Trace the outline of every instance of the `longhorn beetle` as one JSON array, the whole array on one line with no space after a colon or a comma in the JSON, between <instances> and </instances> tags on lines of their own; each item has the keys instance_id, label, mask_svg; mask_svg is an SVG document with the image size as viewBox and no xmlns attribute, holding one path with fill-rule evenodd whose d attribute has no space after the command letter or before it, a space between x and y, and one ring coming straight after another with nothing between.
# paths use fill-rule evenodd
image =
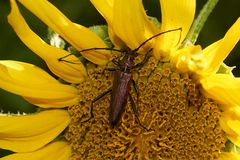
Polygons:
<instances>
[{"instance_id":1,"label":"longhorn beetle","mask_svg":"<svg viewBox=\"0 0 240 160\"><path fill-rule=\"evenodd\" d=\"M150 56L149 55L153 48L152 48L146 53L144 58L143 61L137 64L134 64L134 60L138 53L137 53L139 49L149 41L156 37L160 36L160 35L174 31L180 30L180 33L182 30L182 28L176 28L178 29L174 29L159 33L149 38L141 44L136 48L132 50L128 49L126 50L122 50L107 48L92 48L81 50L80 53L92 50L110 50L119 52L123 53L123 58L120 60L113 59L112 62L119 68L108 68L104 70L114 71L113 81L113 85L111 89L99 95L93 99L91 106L91 111L90 109L91 116L87 121L94 117L93 112L93 103L94 103L109 93L111 93L110 107L110 111L109 116L110 125L112 128L116 126L118 124L123 113L127 103L127 99L129 96L131 106L134 113L139 123L144 129L149 130L142 125L141 125L140 121L138 117L138 111L135 104L133 99L129 91L130 91L130 87L131 83L132 83L135 90L138 95L138 90L135 81L134 81L131 73L132 69L139 67L140 67L146 63ZM69 55L62 57L57 60L61 61L65 61L63 59L72 54L69 54ZM179 40L180 42L181 36L181 32Z\"/></svg>"}]
</instances>

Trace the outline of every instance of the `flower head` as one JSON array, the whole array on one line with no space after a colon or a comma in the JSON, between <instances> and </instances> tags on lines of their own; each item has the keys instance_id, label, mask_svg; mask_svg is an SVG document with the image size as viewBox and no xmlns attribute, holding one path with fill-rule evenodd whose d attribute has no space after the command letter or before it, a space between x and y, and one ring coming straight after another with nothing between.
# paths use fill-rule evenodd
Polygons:
<instances>
[{"instance_id":1,"label":"flower head","mask_svg":"<svg viewBox=\"0 0 240 160\"><path fill-rule=\"evenodd\" d=\"M108 119L109 115L110 96L101 94L112 88L113 84L113 73L106 70L121 62L122 57L113 51L89 48L107 48L105 42L89 29L72 22L50 3L46 0L17 0L64 39L81 54L79 58L65 50L46 43L30 29L19 11L15 0L11 0L11 12L8 17L9 22L20 39L46 62L50 70L61 79L74 85L63 84L56 80L45 72L37 67L26 63L14 61L0 61L0 87L5 90L23 96L27 101L40 107L42 111L29 115L11 115L1 114L0 119L0 147L17 152L3 158L3 160L26 159L95 159L220 159L239 159L240 157L237 153L227 152L224 148L228 139L232 141L235 145L240 146L240 132L238 127L240 122L239 102L239 79L220 70L221 67L230 70L222 65L223 61L240 39L240 19L237 20L222 39L203 49L198 45L191 44L187 45L183 43L193 21L195 12L195 0L168 1L160 0L162 15L161 28L156 27L146 14L141 0L90 0L106 20L108 24L108 34L116 50L121 49L134 50L147 41L139 50L134 60L134 64L142 64L137 68L129 71L137 85L128 90L129 101L118 125L115 129L110 127ZM145 63L145 53L153 53ZM164 32L166 33L149 40L153 36ZM138 88L137 96L133 89ZM85 49L91 49L86 52L82 52ZM59 135L65 135L60 140ZM91 103L98 99L97 103ZM88 60L83 63L82 59ZM136 110L135 101L138 105Z\"/></svg>"}]
</instances>

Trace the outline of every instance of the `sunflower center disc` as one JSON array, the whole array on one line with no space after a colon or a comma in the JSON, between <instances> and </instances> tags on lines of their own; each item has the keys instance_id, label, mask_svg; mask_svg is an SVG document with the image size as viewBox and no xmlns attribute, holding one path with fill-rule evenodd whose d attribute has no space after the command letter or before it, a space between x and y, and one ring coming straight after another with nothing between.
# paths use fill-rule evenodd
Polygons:
<instances>
[{"instance_id":1,"label":"sunflower center disc","mask_svg":"<svg viewBox=\"0 0 240 160\"><path fill-rule=\"evenodd\" d=\"M103 68L90 64L87 66L89 79L79 85L80 99L79 105L69 107L69 112L72 118L72 122L64 135L72 147L72 159L81 160L91 159L105 160L110 159L147 160L170 159L174 160L207 159L217 159L223 149L227 139L219 124L219 120L221 112L217 104L213 101L205 97L200 93L199 86L186 74L181 74L174 70L169 63L158 62L152 56L149 60L141 69L133 71L134 79L137 83L139 88L139 94L138 101L133 86L130 91L138 108L140 121L142 125L149 129L149 131L145 130L139 123L131 107L129 100L125 111L119 124L116 128L112 129L109 124L109 116L110 94L105 96L95 103L93 111L94 117L85 122L90 116L90 111L91 101L97 96L111 88L112 84L112 73L108 71L103 72ZM141 61L140 57L135 61Z\"/></svg>"}]
</instances>

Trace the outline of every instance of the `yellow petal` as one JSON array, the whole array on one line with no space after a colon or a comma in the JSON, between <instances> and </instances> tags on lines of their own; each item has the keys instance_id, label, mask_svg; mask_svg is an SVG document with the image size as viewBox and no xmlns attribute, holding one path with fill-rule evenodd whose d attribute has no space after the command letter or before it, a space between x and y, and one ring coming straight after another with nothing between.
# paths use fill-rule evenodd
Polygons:
<instances>
[{"instance_id":1,"label":"yellow petal","mask_svg":"<svg viewBox=\"0 0 240 160\"><path fill-rule=\"evenodd\" d=\"M77 89L71 86L61 84L47 73L39 68L33 65L21 62L13 61L2 60L0 63L0 88L6 90L15 94L20 95L27 99L35 99L31 103L38 105L38 100L43 101L47 104L41 107L65 107L68 105L72 105L78 103L78 93ZM58 103L62 105L54 105Z\"/></svg>"},{"instance_id":2,"label":"yellow petal","mask_svg":"<svg viewBox=\"0 0 240 160\"><path fill-rule=\"evenodd\" d=\"M0 148L10 150L16 152L29 152L34 151L42 147L50 142L54 139L69 125L70 119L68 112L64 110L50 110L30 115L12 116L0 115Z\"/></svg>"},{"instance_id":3,"label":"yellow petal","mask_svg":"<svg viewBox=\"0 0 240 160\"><path fill-rule=\"evenodd\" d=\"M46 0L33 0L35 1L27 0L17 0L21 3L29 10L39 18L47 25L60 35L74 47L79 50L97 47L105 48L107 47L103 41L94 33L85 27L78 25L77 25L72 22L66 17L54 6L49 2ZM82 53L83 56L90 61L97 64L102 65L107 63L110 57L110 52L105 50L99 51L92 50L91 52L86 53ZM101 60L97 59L101 56ZM96 60L95 57L97 57L97 58Z\"/></svg>"},{"instance_id":4,"label":"yellow petal","mask_svg":"<svg viewBox=\"0 0 240 160\"><path fill-rule=\"evenodd\" d=\"M126 46L124 42L115 34L112 28L114 28L110 25L108 25L108 33L111 41L114 45L116 48L125 48Z\"/></svg>"},{"instance_id":5,"label":"yellow petal","mask_svg":"<svg viewBox=\"0 0 240 160\"><path fill-rule=\"evenodd\" d=\"M114 0L113 7L113 30L116 35L125 42L125 43L129 48L134 49L136 48L148 38L152 36L157 33L157 30L153 24L151 23L146 14L142 4L142 0ZM148 45L143 46L146 47L148 46L152 43L148 43Z\"/></svg>"},{"instance_id":6,"label":"yellow petal","mask_svg":"<svg viewBox=\"0 0 240 160\"><path fill-rule=\"evenodd\" d=\"M224 117L223 119L222 117L220 121L221 127L225 132L228 136L229 137L236 138L240 136L239 128L240 122L240 121L232 119L231 117Z\"/></svg>"},{"instance_id":7,"label":"yellow petal","mask_svg":"<svg viewBox=\"0 0 240 160\"><path fill-rule=\"evenodd\" d=\"M227 110L226 109L223 113L223 115L220 119L220 124L222 129L224 130L228 137L235 145L240 146L240 127L239 129L240 123L240 107L238 106L236 107L232 107Z\"/></svg>"},{"instance_id":8,"label":"yellow petal","mask_svg":"<svg viewBox=\"0 0 240 160\"><path fill-rule=\"evenodd\" d=\"M61 108L70 106L65 104L72 104L73 102L73 100L68 98L68 97L56 99L49 99L45 98L45 99L38 98L26 97L22 97L24 98L29 102L36 105L37 106L39 106L43 108L51 108L49 107L56 108ZM74 104L76 104L78 101L78 99L79 101L78 96L75 100ZM51 107L53 106L59 106L57 107Z\"/></svg>"},{"instance_id":9,"label":"yellow petal","mask_svg":"<svg viewBox=\"0 0 240 160\"><path fill-rule=\"evenodd\" d=\"M111 41L114 45L115 46L119 47L120 48L124 47L124 44L122 40L114 33L113 28L113 0L100 0L102 1L96 0L90 0L91 2L102 16L104 17L108 24L108 30L109 36L111 40Z\"/></svg>"},{"instance_id":10,"label":"yellow petal","mask_svg":"<svg viewBox=\"0 0 240 160\"><path fill-rule=\"evenodd\" d=\"M58 141L50 144L38 150L33 152L23 153L17 153L1 158L1 160L69 160L71 156L71 151L70 144L69 146L66 142L60 141Z\"/></svg>"},{"instance_id":11,"label":"yellow petal","mask_svg":"<svg viewBox=\"0 0 240 160\"><path fill-rule=\"evenodd\" d=\"M102 1L96 0L90 0L91 2L98 11L105 19L109 25L112 25L113 15L113 0L100 0Z\"/></svg>"},{"instance_id":12,"label":"yellow petal","mask_svg":"<svg viewBox=\"0 0 240 160\"><path fill-rule=\"evenodd\" d=\"M215 100L219 103L222 104L234 106L239 106L240 104L240 79L227 74L216 74L202 79L200 82L203 88L203 92L206 96Z\"/></svg>"},{"instance_id":13,"label":"yellow petal","mask_svg":"<svg viewBox=\"0 0 240 160\"><path fill-rule=\"evenodd\" d=\"M228 152L224 152L222 153L221 153L219 158L217 159L220 160L240 160L240 155L236 153Z\"/></svg>"},{"instance_id":14,"label":"yellow petal","mask_svg":"<svg viewBox=\"0 0 240 160\"><path fill-rule=\"evenodd\" d=\"M232 127L232 130L238 134L240 137L240 126L239 128L240 124L240 121L238 120L231 120L233 121L229 121L228 124L231 129Z\"/></svg>"},{"instance_id":15,"label":"yellow petal","mask_svg":"<svg viewBox=\"0 0 240 160\"><path fill-rule=\"evenodd\" d=\"M73 64L66 62L59 62L58 59L65 56L69 54L68 52L58 48L51 46L46 43L30 29L19 11L15 1L11 0L11 7L12 9L10 15L8 16L8 20L19 37L25 44L29 48L43 59L45 60L50 70L61 78L68 82L74 83L78 83L82 82L87 75L86 71L82 63L74 56L70 56L64 59L65 60L67 61L76 63L77 64Z\"/></svg>"},{"instance_id":16,"label":"yellow petal","mask_svg":"<svg viewBox=\"0 0 240 160\"><path fill-rule=\"evenodd\" d=\"M228 31L224 37L220 40L214 43L203 50L203 57L205 60L208 66L207 66L206 70L199 70L197 74L201 75L202 77L204 76L208 76L217 72L220 66L231 51L238 42L240 39L240 18L238 18L238 19Z\"/></svg>"},{"instance_id":17,"label":"yellow petal","mask_svg":"<svg viewBox=\"0 0 240 160\"><path fill-rule=\"evenodd\" d=\"M161 11L162 13L162 17L161 32L162 32L182 27L182 31L172 31L172 32L161 35L156 42L156 45L154 51L155 57L159 58L162 57L160 56L165 57L169 55L172 49L174 49L179 46L186 36L189 30L194 18L196 5L196 0L177 0L179 1L173 0L160 0Z\"/></svg>"}]
</instances>

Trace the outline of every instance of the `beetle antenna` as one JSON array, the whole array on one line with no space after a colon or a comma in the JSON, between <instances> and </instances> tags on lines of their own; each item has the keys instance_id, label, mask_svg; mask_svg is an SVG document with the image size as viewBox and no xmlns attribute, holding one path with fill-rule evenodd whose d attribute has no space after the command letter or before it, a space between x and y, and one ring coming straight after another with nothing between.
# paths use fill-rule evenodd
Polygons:
<instances>
[{"instance_id":1,"label":"beetle antenna","mask_svg":"<svg viewBox=\"0 0 240 160\"><path fill-rule=\"evenodd\" d=\"M122 53L124 51L112 48L89 48L87 49L86 49L78 51L79 53L88 51L93 50L107 50L114 51ZM64 59L74 54L70 53L58 59L58 61L63 61L68 62L65 60Z\"/></svg>"},{"instance_id":2,"label":"beetle antenna","mask_svg":"<svg viewBox=\"0 0 240 160\"><path fill-rule=\"evenodd\" d=\"M181 38L181 36L182 28L181 27L179 28L170 30L159 33L149 38L132 51L132 52L136 52L143 46L148 42L153 39L161 35L174 31L180 30L180 36L179 40L177 44L180 42ZM91 48L80 50L79 53L88 51L93 50L107 50L114 51L122 53L125 51L117 49L111 48L99 48L95 47L97 48ZM74 54L71 53L69 54L64 56L58 59L58 61L67 61L63 59L66 58Z\"/></svg>"},{"instance_id":3,"label":"beetle antenna","mask_svg":"<svg viewBox=\"0 0 240 160\"><path fill-rule=\"evenodd\" d=\"M180 36L179 40L177 44L180 42L181 38L182 27L179 28L170 30L159 33L149 38L141 44L136 48L132 51L136 51L135 52L137 51L149 41L152 40L152 39L164 34L174 31L176 31L180 30Z\"/></svg>"},{"instance_id":4,"label":"beetle antenna","mask_svg":"<svg viewBox=\"0 0 240 160\"><path fill-rule=\"evenodd\" d=\"M108 50L112 51L121 52L121 53L124 51L112 48L87 48L89 49L84 49L79 51L79 53L88 51L93 50Z\"/></svg>"}]
</instances>

